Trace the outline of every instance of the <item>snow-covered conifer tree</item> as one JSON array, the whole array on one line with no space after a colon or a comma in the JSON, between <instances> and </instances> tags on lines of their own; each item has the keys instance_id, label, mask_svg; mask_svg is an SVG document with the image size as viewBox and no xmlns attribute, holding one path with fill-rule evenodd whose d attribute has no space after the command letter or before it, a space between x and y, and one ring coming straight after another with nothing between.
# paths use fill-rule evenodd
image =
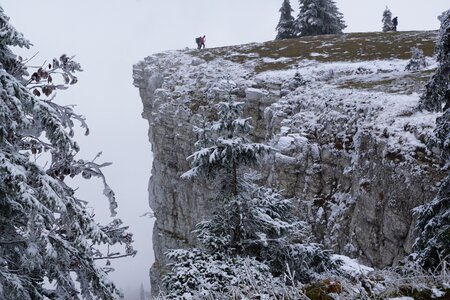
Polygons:
<instances>
[{"instance_id":1,"label":"snow-covered conifer tree","mask_svg":"<svg viewBox=\"0 0 450 300\"><path fill-rule=\"evenodd\" d=\"M80 149L73 138L74 120L78 120L85 127L84 118L74 113L72 107L59 106L54 100L53 90L68 88L66 83L57 84L51 75L62 74L64 81L66 76L73 79L69 83L76 83L74 72L81 70L78 64L65 55L47 66L40 68L28 79L25 64L10 50L9 46L30 47L30 42L9 23L9 19L0 6L0 233L0 299L94 299L113 299L121 293L106 277L107 269L97 266L96 260L114 258L116 254L104 255L97 249L98 245L126 243L126 255L135 253L131 246L132 238L118 218L110 224L104 225L97 224L88 210L86 201L77 198L74 190L64 182L65 177L81 175L86 178L93 176L101 177L105 184L104 194L109 198L111 211L115 215L116 204L113 192L106 183L100 168L107 165L74 158Z\"/></svg>"},{"instance_id":2,"label":"snow-covered conifer tree","mask_svg":"<svg viewBox=\"0 0 450 300\"><path fill-rule=\"evenodd\" d=\"M279 11L281 15L280 14L280 19L278 24L276 28L277 32L276 40L279 40L292 38L296 36L295 33L295 28L294 24L295 20L293 16L292 15L293 9L291 8L290 1L288 0L284 0L282 6Z\"/></svg>"},{"instance_id":3,"label":"snow-covered conifer tree","mask_svg":"<svg viewBox=\"0 0 450 300\"><path fill-rule=\"evenodd\" d=\"M427 84L425 93L421 97L419 107L427 110L437 112L442 111L442 106L444 99L444 95L449 87L450 77L450 9L442 14L439 18L441 25L438 35L436 45L436 50L438 65L438 67L435 73Z\"/></svg>"},{"instance_id":4,"label":"snow-covered conifer tree","mask_svg":"<svg viewBox=\"0 0 450 300\"><path fill-rule=\"evenodd\" d=\"M168 251L168 255L173 261L172 270L163 280L171 297L176 298L187 293L192 296L201 291L205 293L216 292L228 292L240 282L239 278L246 260L253 269L248 274L267 274L253 279L257 282L266 279L283 275L287 268L294 270L297 275L296 280L307 281L315 277L317 273L335 269L339 264L332 260L329 252L323 250L321 246L312 241L312 234L306 223L299 221L294 212L294 208L290 201L285 199L276 191L256 185L257 174L251 173L249 167L255 167L264 154L268 153L270 149L266 145L250 142L248 134L252 129L249 118L242 118L243 102L236 101L228 91L221 91L222 97L229 98L217 104L219 119L203 129L195 129L201 138L196 144L199 149L187 159L192 159L192 168L182 176L189 179L195 177L216 183L216 193L215 200L217 207L211 218L200 223L196 231L201 245L198 249Z\"/></svg>"},{"instance_id":5,"label":"snow-covered conifer tree","mask_svg":"<svg viewBox=\"0 0 450 300\"><path fill-rule=\"evenodd\" d=\"M340 13L334 1L332 0L299 0L300 4L300 11L296 20L296 33L302 36L307 36L329 34L340 34L346 27L342 13Z\"/></svg>"},{"instance_id":6,"label":"snow-covered conifer tree","mask_svg":"<svg viewBox=\"0 0 450 300\"><path fill-rule=\"evenodd\" d=\"M427 269L442 268L441 262L445 260L449 261L450 255L450 175L444 179L439 191L435 198L429 203L424 204L415 210L418 217L416 228L418 232L418 238L415 243L416 261ZM442 110L442 96L448 88L450 69L450 9L440 16L441 24L437 42L437 50L439 66L432 78L426 87L426 91L421 99L422 108L434 111L438 111ZM444 164L448 166L450 162L450 109L447 109L436 121L435 135L430 139L428 143L430 147L436 147L442 151L442 156Z\"/></svg>"},{"instance_id":7,"label":"snow-covered conifer tree","mask_svg":"<svg viewBox=\"0 0 450 300\"><path fill-rule=\"evenodd\" d=\"M386 7L383 13L382 22L383 25L382 30L384 32L392 31L393 29L392 18L392 14L389 8L387 7Z\"/></svg>"},{"instance_id":8,"label":"snow-covered conifer tree","mask_svg":"<svg viewBox=\"0 0 450 300\"><path fill-rule=\"evenodd\" d=\"M450 258L450 175L444 181L437 196L431 202L417 208L415 211L418 217L417 227L419 236L414 246L415 251L414 258L421 266L428 270L442 269L444 260L449 264Z\"/></svg>"},{"instance_id":9,"label":"snow-covered conifer tree","mask_svg":"<svg viewBox=\"0 0 450 300\"><path fill-rule=\"evenodd\" d=\"M411 58L406 67L405 66L405 70L414 72L422 69L426 66L426 62L425 57L423 52L424 51L419 48L415 47L411 47Z\"/></svg>"}]
</instances>

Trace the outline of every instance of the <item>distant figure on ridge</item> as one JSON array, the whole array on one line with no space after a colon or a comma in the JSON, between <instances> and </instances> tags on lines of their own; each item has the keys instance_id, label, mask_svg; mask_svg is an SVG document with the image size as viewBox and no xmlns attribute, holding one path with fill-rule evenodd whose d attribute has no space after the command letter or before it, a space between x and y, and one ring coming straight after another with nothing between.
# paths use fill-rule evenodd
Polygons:
<instances>
[{"instance_id":1,"label":"distant figure on ridge","mask_svg":"<svg viewBox=\"0 0 450 300\"><path fill-rule=\"evenodd\" d=\"M203 46L203 50L205 47L205 43L206 37L205 35L202 37L200 37L200 43L199 48L200 50Z\"/></svg>"},{"instance_id":2,"label":"distant figure on ridge","mask_svg":"<svg viewBox=\"0 0 450 300\"><path fill-rule=\"evenodd\" d=\"M197 45L197 49L201 49L202 47L205 48L205 41L206 37L205 35L203 36L197 37L195 40L195 41Z\"/></svg>"},{"instance_id":3,"label":"distant figure on ridge","mask_svg":"<svg viewBox=\"0 0 450 300\"><path fill-rule=\"evenodd\" d=\"M392 19L392 23L393 27L392 29L393 31L397 31L398 19L397 15L396 17Z\"/></svg>"}]
</instances>

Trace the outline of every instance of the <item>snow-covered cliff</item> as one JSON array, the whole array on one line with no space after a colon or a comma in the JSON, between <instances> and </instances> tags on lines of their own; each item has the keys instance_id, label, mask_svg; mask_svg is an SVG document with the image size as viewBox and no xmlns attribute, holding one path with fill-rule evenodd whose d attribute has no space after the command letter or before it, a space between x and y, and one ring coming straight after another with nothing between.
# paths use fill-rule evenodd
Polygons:
<instances>
[{"instance_id":1,"label":"snow-covered cliff","mask_svg":"<svg viewBox=\"0 0 450 300\"><path fill-rule=\"evenodd\" d=\"M167 52L148 57L134 66L134 83L139 89L144 108L142 116L149 121L149 136L154 157L152 176L149 183L150 205L156 216L153 239L156 261L151 273L153 287L155 291L166 262L163 253L168 249L196 245L195 236L192 231L197 223L207 216L212 206L209 188L194 181L181 180L180 175L190 168L186 157L193 152L196 135L192 130L193 126L216 117L212 91L225 81L232 81L238 86L231 91L247 104L245 113L253 118L255 141L267 143L279 150L276 154L268 158L262 167L263 181L268 185L281 189L286 196L293 198L298 207L298 213L312 224L318 239L335 252L358 258L370 266L381 267L393 264L409 252L414 238L412 232L412 208L430 200L436 192L435 182L439 182L444 173L439 166L439 154L426 149L425 144L433 129L437 115L415 111L421 90L435 66L432 56L436 32L404 32L398 33L348 34L336 36L325 36L212 49ZM405 71L413 45L422 49L427 56L427 67L417 72Z\"/></svg>"}]
</instances>

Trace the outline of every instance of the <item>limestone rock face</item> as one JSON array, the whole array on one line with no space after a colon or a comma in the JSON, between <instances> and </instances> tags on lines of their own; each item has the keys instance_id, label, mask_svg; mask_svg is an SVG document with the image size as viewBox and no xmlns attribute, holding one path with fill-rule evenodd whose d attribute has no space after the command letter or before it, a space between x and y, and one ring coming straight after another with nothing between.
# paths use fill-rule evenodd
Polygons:
<instances>
[{"instance_id":1,"label":"limestone rock face","mask_svg":"<svg viewBox=\"0 0 450 300\"><path fill-rule=\"evenodd\" d=\"M228 91L246 103L245 114L253 119L253 139L278 149L275 154L266 158L260 169L264 183L279 189L296 203L299 215L313 227L317 240L336 252L360 259L364 263L377 267L385 267L396 263L406 254L410 253L414 238L412 209L432 199L436 191L436 184L445 176L439 165L439 154L427 149L425 144L432 132L437 114L415 111L423 81L435 65L432 59L427 57L429 68L414 74L403 71L408 61L401 49L385 58L382 53L372 59L353 61L345 57L320 61L293 56L283 49L297 46L302 40L286 41L198 51L169 52L149 57L133 67L134 85L139 88L144 110L142 116L149 121L149 138L154 156L152 174L149 183L149 201L156 218L153 240L156 261L151 272L152 291L157 293L167 262L164 253L167 249L192 247L196 245L196 237L192 232L198 222L208 217L214 204L211 200L215 190L199 181L180 179L181 175L190 168L186 158L196 150L193 143L198 139L192 128L216 117L215 103L220 100L212 92L228 86ZM434 33L406 33L395 37L400 40L420 39L427 48L433 44ZM321 51L332 53L342 37L325 41ZM360 46L359 39L368 38L354 34L345 37ZM327 56L310 53L309 58L318 57L322 60ZM280 49L278 56L268 50Z\"/></svg>"}]
</instances>

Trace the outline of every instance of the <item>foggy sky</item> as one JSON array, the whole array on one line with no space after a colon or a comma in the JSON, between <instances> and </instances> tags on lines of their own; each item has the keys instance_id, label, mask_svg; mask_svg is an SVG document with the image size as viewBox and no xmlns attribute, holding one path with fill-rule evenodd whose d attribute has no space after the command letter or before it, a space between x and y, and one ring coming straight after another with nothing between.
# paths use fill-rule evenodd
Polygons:
<instances>
[{"instance_id":1,"label":"foggy sky","mask_svg":"<svg viewBox=\"0 0 450 300\"><path fill-rule=\"evenodd\" d=\"M126 299L134 299L131 295L139 290L141 282L149 289L148 269L153 261L151 246L152 220L138 216L149 211L147 185L151 169L151 151L147 136L148 124L141 118L142 106L137 89L132 86L132 65L147 56L157 52L194 46L194 37L206 34L206 47L213 47L271 40L276 36L274 29L278 21L281 0L78 0L3 0L1 4L13 25L35 45L31 50L15 52L26 58L40 52L31 62L38 65L63 53L74 55L85 71L79 74L79 83L56 96L56 101L65 104L77 104L77 111L86 116L92 133L86 138L80 133L75 137L80 143L82 150L79 158L92 159L98 151L103 151L102 161L112 161L113 165L104 170L110 185L115 191L119 205L119 215L135 234L135 246L139 252L136 258L113 262L117 270L111 277L127 294ZM345 32L380 31L382 14L386 4L399 20L398 30L430 30L439 28L438 15L450 7L447 0L396 0L390 1L356 0L337 0L337 5L342 13L348 26ZM90 201L97 216L105 221L108 217L107 201L102 195L101 182L78 181L80 197ZM291 0L292 7L298 12L298 2Z\"/></svg>"}]
</instances>

